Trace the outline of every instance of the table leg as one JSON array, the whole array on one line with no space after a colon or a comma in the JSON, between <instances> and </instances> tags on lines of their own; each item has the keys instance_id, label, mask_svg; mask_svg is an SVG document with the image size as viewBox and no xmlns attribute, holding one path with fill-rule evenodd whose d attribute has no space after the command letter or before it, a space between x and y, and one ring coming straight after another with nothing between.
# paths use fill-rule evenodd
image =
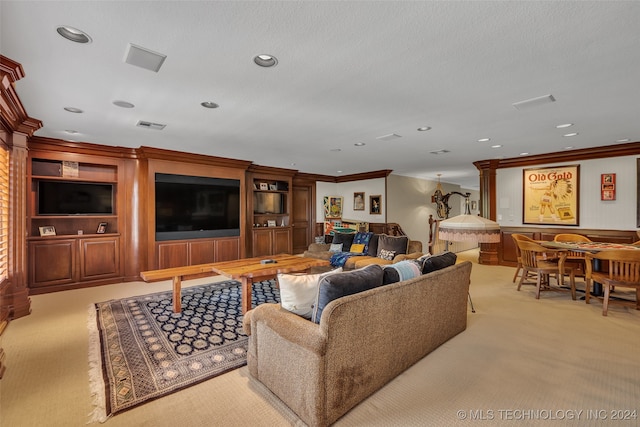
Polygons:
<instances>
[{"instance_id":1,"label":"table leg","mask_svg":"<svg viewBox=\"0 0 640 427\"><path fill-rule=\"evenodd\" d=\"M176 275L173 279L173 309L174 313L180 313L181 311L181 277Z\"/></svg>"},{"instance_id":2,"label":"table leg","mask_svg":"<svg viewBox=\"0 0 640 427\"><path fill-rule=\"evenodd\" d=\"M250 278L243 277L239 280L241 281L241 290L242 306L242 310L243 314L252 309L252 279Z\"/></svg>"}]
</instances>

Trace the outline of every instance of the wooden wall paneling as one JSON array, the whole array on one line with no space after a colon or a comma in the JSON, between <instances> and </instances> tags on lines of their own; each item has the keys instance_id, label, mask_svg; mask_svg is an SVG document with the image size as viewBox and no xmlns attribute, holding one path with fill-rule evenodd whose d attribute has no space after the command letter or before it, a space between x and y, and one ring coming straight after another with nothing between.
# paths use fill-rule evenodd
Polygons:
<instances>
[{"instance_id":1,"label":"wooden wall paneling","mask_svg":"<svg viewBox=\"0 0 640 427\"><path fill-rule=\"evenodd\" d=\"M215 257L214 262L219 262L235 260L241 258L241 253L240 249L241 247L239 238L221 238L214 240L214 246L215 250L214 253Z\"/></svg>"},{"instance_id":2,"label":"wooden wall paneling","mask_svg":"<svg viewBox=\"0 0 640 427\"><path fill-rule=\"evenodd\" d=\"M189 245L187 241L176 241L172 242L159 242L156 249L157 257L155 269L161 269L185 266L189 265Z\"/></svg>"},{"instance_id":3,"label":"wooden wall paneling","mask_svg":"<svg viewBox=\"0 0 640 427\"><path fill-rule=\"evenodd\" d=\"M273 255L280 254L292 254L292 237L291 228L287 227L280 228L276 228L272 230L273 234L273 244L272 253Z\"/></svg>"},{"instance_id":4,"label":"wooden wall paneling","mask_svg":"<svg viewBox=\"0 0 640 427\"><path fill-rule=\"evenodd\" d=\"M119 236L109 236L107 237L78 239L80 247L80 258L79 280L84 281L88 280L103 279L121 276L120 263L120 251Z\"/></svg>"},{"instance_id":5,"label":"wooden wall paneling","mask_svg":"<svg viewBox=\"0 0 640 427\"><path fill-rule=\"evenodd\" d=\"M253 257L266 256L272 255L274 234L271 229L265 228L257 228L253 230L253 242L252 255Z\"/></svg>"},{"instance_id":6,"label":"wooden wall paneling","mask_svg":"<svg viewBox=\"0 0 640 427\"><path fill-rule=\"evenodd\" d=\"M188 265L193 265L209 263L215 262L215 242L210 239L198 239L189 242L189 256Z\"/></svg>"},{"instance_id":7,"label":"wooden wall paneling","mask_svg":"<svg viewBox=\"0 0 640 427\"><path fill-rule=\"evenodd\" d=\"M59 285L70 284L78 281L76 261L77 257L77 244L76 239L65 239L51 238L53 239L35 240L29 242L30 271L30 277L29 281L31 288L37 288L55 285Z\"/></svg>"}]
</instances>

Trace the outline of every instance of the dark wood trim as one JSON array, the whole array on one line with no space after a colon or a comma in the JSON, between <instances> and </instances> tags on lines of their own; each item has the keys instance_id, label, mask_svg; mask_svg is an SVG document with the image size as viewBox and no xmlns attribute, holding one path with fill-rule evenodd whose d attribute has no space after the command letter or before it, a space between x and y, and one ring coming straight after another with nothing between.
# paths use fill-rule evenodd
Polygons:
<instances>
[{"instance_id":1,"label":"dark wood trim","mask_svg":"<svg viewBox=\"0 0 640 427\"><path fill-rule=\"evenodd\" d=\"M72 153L79 155L94 155L102 158L107 157L122 159L133 159L137 157L135 149L125 147L111 146L82 142L74 142L45 137L35 136L29 139L29 146L30 150L36 150L49 152Z\"/></svg>"},{"instance_id":2,"label":"dark wood trim","mask_svg":"<svg viewBox=\"0 0 640 427\"><path fill-rule=\"evenodd\" d=\"M340 183L356 181L371 179L381 178L385 178L392 173L392 170L381 170L377 171L374 171L362 173L340 176L336 177L335 180L336 183Z\"/></svg>"},{"instance_id":3,"label":"dark wood trim","mask_svg":"<svg viewBox=\"0 0 640 427\"><path fill-rule=\"evenodd\" d=\"M247 170L252 163L251 161L241 160L197 154L161 149L143 146L135 150L138 158L144 159L165 160L169 161L220 167L225 167L237 169Z\"/></svg>"},{"instance_id":4,"label":"dark wood trim","mask_svg":"<svg viewBox=\"0 0 640 427\"><path fill-rule=\"evenodd\" d=\"M528 156L513 158L484 160L472 162L479 170L483 169L492 168L498 169L531 166L542 166L548 163L573 162L580 160L587 160L626 156L637 155L640 153L640 142L632 142L628 143L597 147L564 151Z\"/></svg>"},{"instance_id":5,"label":"dark wood trim","mask_svg":"<svg viewBox=\"0 0 640 427\"><path fill-rule=\"evenodd\" d=\"M637 194L636 198L637 210L637 222L636 227L640 228L640 158L637 158Z\"/></svg>"},{"instance_id":6,"label":"dark wood trim","mask_svg":"<svg viewBox=\"0 0 640 427\"><path fill-rule=\"evenodd\" d=\"M29 117L20 100L15 89L15 83L25 76L24 70L20 64L0 54L0 126L10 133L17 132L31 137L35 131L42 127L42 121Z\"/></svg>"}]
</instances>

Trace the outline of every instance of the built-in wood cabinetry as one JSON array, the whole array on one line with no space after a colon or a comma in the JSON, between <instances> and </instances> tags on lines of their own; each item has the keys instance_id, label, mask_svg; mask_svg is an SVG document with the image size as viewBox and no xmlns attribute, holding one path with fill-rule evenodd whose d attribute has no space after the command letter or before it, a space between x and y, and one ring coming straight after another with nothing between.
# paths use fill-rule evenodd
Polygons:
<instances>
[{"instance_id":1,"label":"built-in wood cabinetry","mask_svg":"<svg viewBox=\"0 0 640 427\"><path fill-rule=\"evenodd\" d=\"M122 221L119 214L123 210L124 201L118 185L122 175L122 161L114 158L66 153L32 150L29 157L28 170L29 187L27 216L28 276L28 282L31 294L42 293L115 282L123 280L121 234ZM108 198L104 207L99 207L96 212L76 212L72 209L65 210L65 203L85 203L60 199L56 208L61 212L51 212L38 205L44 200L38 195L45 191L57 191L58 185L73 186L77 184L76 188L98 187L107 192L101 196ZM90 192L84 193L80 189L78 197L85 197L89 200L96 195Z\"/></svg>"},{"instance_id":2,"label":"built-in wood cabinetry","mask_svg":"<svg viewBox=\"0 0 640 427\"><path fill-rule=\"evenodd\" d=\"M296 171L289 170L258 167L254 167L250 171L248 182L248 218L247 228L251 231L247 246L252 257L267 256L284 253L289 254L293 253L291 214L292 216L292 178Z\"/></svg>"}]
</instances>

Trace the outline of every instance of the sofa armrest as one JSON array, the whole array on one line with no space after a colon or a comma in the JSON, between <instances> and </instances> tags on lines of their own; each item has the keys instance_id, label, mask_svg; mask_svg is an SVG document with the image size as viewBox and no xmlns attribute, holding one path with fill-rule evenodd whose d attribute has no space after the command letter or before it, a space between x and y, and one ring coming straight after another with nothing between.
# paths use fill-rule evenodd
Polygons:
<instances>
[{"instance_id":1,"label":"sofa armrest","mask_svg":"<svg viewBox=\"0 0 640 427\"><path fill-rule=\"evenodd\" d=\"M311 243L308 248L309 253L310 252L322 252L329 251L331 244L323 243Z\"/></svg>"},{"instance_id":2,"label":"sofa armrest","mask_svg":"<svg viewBox=\"0 0 640 427\"><path fill-rule=\"evenodd\" d=\"M326 338L320 329L319 325L308 320L281 307L280 304L266 303L258 306L244 315L249 318L250 326L248 332L245 328L245 334L256 333L259 323L272 330L283 339L295 345L302 347L319 355L323 355L326 350Z\"/></svg>"},{"instance_id":3,"label":"sofa armrest","mask_svg":"<svg viewBox=\"0 0 640 427\"><path fill-rule=\"evenodd\" d=\"M407 252L410 254L413 253L422 253L423 249L422 242L418 240L409 240Z\"/></svg>"}]
</instances>

